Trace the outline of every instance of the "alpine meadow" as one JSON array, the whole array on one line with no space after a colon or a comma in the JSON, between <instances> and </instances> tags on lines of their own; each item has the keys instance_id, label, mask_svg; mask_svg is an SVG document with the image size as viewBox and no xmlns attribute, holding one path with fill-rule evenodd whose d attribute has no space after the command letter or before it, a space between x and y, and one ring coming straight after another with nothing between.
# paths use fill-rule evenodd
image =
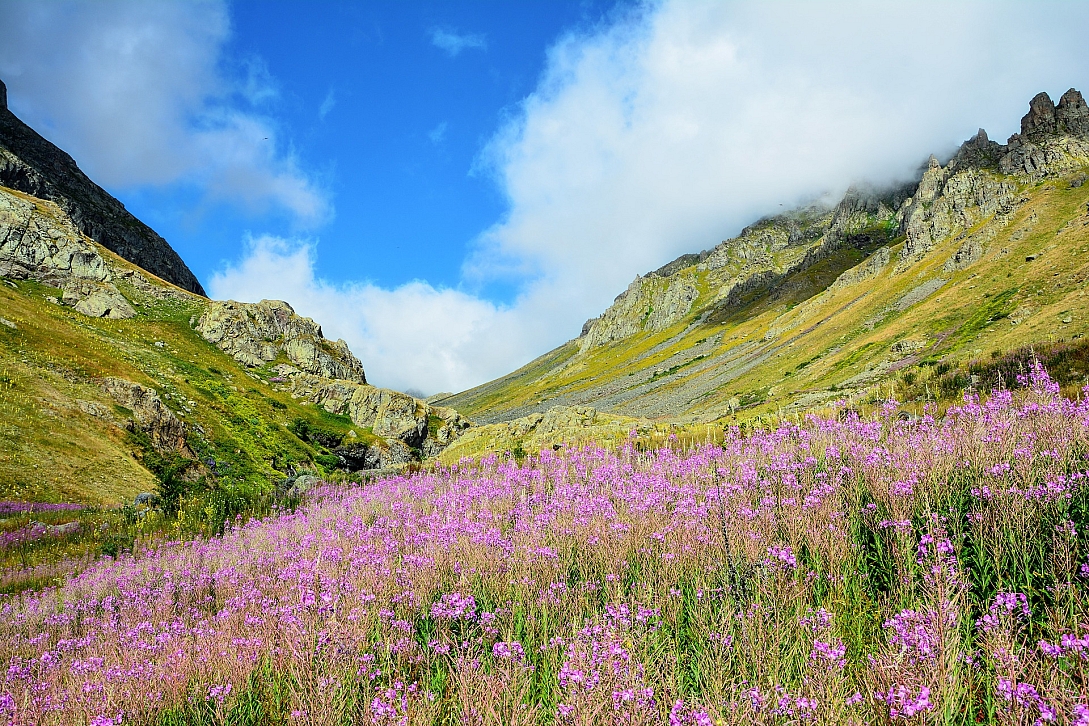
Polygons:
<instances>
[{"instance_id":1,"label":"alpine meadow","mask_svg":"<svg viewBox=\"0 0 1089 726\"><path fill-rule=\"evenodd\" d=\"M790 205L748 202L704 249L658 260L581 327L550 340L546 317L588 299L543 258L511 253L518 224L590 252L608 244L596 223L567 239L635 136L614 135L598 159L570 120L607 129L611 114L593 93L621 89L632 68L653 68L656 35L699 3L579 4L431 8L410 4L321 5L304 29L296 3L0 3L0 182L0 663L0 720L15 726L636 726L973 724L1089 726L1089 107L1079 90L1036 94L1005 144L979 133L876 181L829 179ZM571 175L580 207L549 191L541 217L523 217L527 181L510 170L537 162ZM704 123L680 101L653 132L653 156ZM310 97L296 78L329 52L356 70ZM711 58L765 83L759 57L741 42ZM409 130L402 117L425 96L448 107ZM434 229L488 228L460 253ZM1018 63L1046 69L1030 22ZM774 46L745 22L770 9L732 3L730 19ZM643 97L622 95L626 133L639 126ZM1072 5L1003 5L1061 21ZM491 370L494 356L519 361L494 380L451 372ZM528 146L536 122L567 156ZM83 65L97 74L94 103L79 102ZM318 229L335 252L331 269L318 268ZM775 137L738 136L731 144L796 144ZM313 162L326 137L345 155ZM622 69L591 82L579 74L594 66ZM359 167L355 144L388 167ZM417 220L395 198L434 208ZM456 283L426 281L461 264ZM590 256L588 280L612 275ZM384 214L408 230L382 236ZM114 102L128 114L123 125L109 122ZM844 120L864 106L838 101ZM740 163L722 176L757 173Z\"/></svg>"}]
</instances>

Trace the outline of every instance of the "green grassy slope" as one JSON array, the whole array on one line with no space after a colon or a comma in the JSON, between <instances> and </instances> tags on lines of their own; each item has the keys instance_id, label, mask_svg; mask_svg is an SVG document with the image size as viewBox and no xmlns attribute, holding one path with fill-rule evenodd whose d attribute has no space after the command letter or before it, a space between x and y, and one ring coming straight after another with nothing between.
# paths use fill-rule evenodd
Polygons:
<instances>
[{"instance_id":1,"label":"green grassy slope","mask_svg":"<svg viewBox=\"0 0 1089 726\"><path fill-rule=\"evenodd\" d=\"M362 441L369 435L345 418L296 401L266 381L272 374L266 370L249 371L203 339L190 326L191 319L199 317L208 301L171 287L178 294L162 299L121 280L119 286L138 312L131 320L93 319L46 299L60 296L60 291L31 281L0 281L0 316L17 326L0 325L0 499L39 501L73 501L112 505L143 491L154 491L158 482L139 440L122 427L128 416L100 387L102 377L120 377L154 388L168 407L191 426L187 443L201 461L216 460L214 471L199 463L191 474L222 487L265 490L290 465L315 467L323 451L292 434L287 427L299 418L317 427L342 433L354 428ZM104 249L100 251L117 269L136 269Z\"/></svg>"},{"instance_id":2,"label":"green grassy slope","mask_svg":"<svg viewBox=\"0 0 1089 726\"><path fill-rule=\"evenodd\" d=\"M957 362L1044 341L1080 338L1089 328L1084 288L1089 272L1089 184L1078 184L1089 167L1039 182L1019 182L1016 207L1001 219L992 214L967 231L941 240L918 263L897 267L903 237L889 240L892 261L876 276L851 285L831 286L837 276L862 260L868 250L843 248L816 265L745 296L740 305L723 310L705 286L686 317L666 330L641 334L578 354L579 341L572 341L506 377L444 400L470 417L486 422L510 419L559 404L585 404L618 414L691 420L734 419L815 406L834 398L871 392L911 371L916 378L937 361ZM992 234L980 259L960 271L945 266L967 237Z\"/></svg>"}]
</instances>

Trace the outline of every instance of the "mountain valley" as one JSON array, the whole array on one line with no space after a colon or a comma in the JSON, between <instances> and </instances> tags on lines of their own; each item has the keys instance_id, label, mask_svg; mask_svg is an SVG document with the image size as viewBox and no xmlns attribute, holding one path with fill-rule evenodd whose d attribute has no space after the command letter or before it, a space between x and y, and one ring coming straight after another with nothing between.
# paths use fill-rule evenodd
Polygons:
<instances>
[{"instance_id":1,"label":"mountain valley","mask_svg":"<svg viewBox=\"0 0 1089 726\"><path fill-rule=\"evenodd\" d=\"M587 322L581 335L511 374L440 401L485 424L543 413L553 406L584 406L617 415L691 423L731 423L755 416L794 414L844 398L861 399L932 374L936 367L970 363L1029 345L1082 338L1089 329L1085 296L1089 234L1089 114L1081 94L1071 88L1056 106L1045 93L1035 97L1018 133L1004 146L989 140L982 130L943 165L932 156L916 182L889 189L855 186L832 208L815 204L761 220L710 250L682 257L635 280L601 316Z\"/></svg>"}]
</instances>

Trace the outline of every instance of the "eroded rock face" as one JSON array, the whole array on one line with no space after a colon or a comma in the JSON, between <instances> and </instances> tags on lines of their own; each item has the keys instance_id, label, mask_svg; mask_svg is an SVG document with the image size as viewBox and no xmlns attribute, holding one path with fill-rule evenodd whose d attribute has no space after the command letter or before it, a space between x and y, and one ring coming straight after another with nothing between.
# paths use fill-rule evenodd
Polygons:
<instances>
[{"instance_id":1,"label":"eroded rock face","mask_svg":"<svg viewBox=\"0 0 1089 726\"><path fill-rule=\"evenodd\" d=\"M429 404L406 394L365 384L358 384L342 380L328 380L314 375L298 374L289 379L293 395L319 405L329 412L349 416L356 425L370 428L374 434L390 441L400 441L410 448L419 450L428 457L442 450L473 424L453 409Z\"/></svg>"},{"instance_id":2,"label":"eroded rock face","mask_svg":"<svg viewBox=\"0 0 1089 726\"><path fill-rule=\"evenodd\" d=\"M0 275L17 279L33 279L58 288L72 278L106 282L112 278L105 261L90 242L83 238L63 213L54 205L44 202L36 202L0 189Z\"/></svg>"},{"instance_id":3,"label":"eroded rock face","mask_svg":"<svg viewBox=\"0 0 1089 726\"><path fill-rule=\"evenodd\" d=\"M63 302L89 317L132 318L136 312L114 284L112 272L93 242L83 237L64 213L52 203L28 199L0 189L0 275L17 279L30 279L64 289Z\"/></svg>"},{"instance_id":4,"label":"eroded rock face","mask_svg":"<svg viewBox=\"0 0 1089 726\"><path fill-rule=\"evenodd\" d=\"M167 407L161 401L155 390L121 378L107 378L102 383L103 390L118 404L132 411L133 417L129 424L130 429L139 430L146 434L155 448L163 452L178 452L191 457L192 453L186 443L187 426Z\"/></svg>"},{"instance_id":5,"label":"eroded rock face","mask_svg":"<svg viewBox=\"0 0 1089 726\"><path fill-rule=\"evenodd\" d=\"M92 318L129 319L137 314L124 296L112 284L76 279L66 283L63 288L63 302L73 307L77 311Z\"/></svg>"},{"instance_id":6,"label":"eroded rock face","mask_svg":"<svg viewBox=\"0 0 1089 726\"><path fill-rule=\"evenodd\" d=\"M580 346L580 351L626 338L643 331L653 332L663 330L683 319L688 313L699 294L694 275L677 274L664 280L656 277L637 278L601 317L591 322L585 327Z\"/></svg>"},{"instance_id":7,"label":"eroded rock face","mask_svg":"<svg viewBox=\"0 0 1089 726\"><path fill-rule=\"evenodd\" d=\"M302 371L327 378L365 383L366 379L362 364L352 353L343 339L333 342L325 339L320 326L310 318L298 316L287 302L265 300L258 303L212 302L197 323L196 330L207 340L245 365L255 367L274 361L281 353Z\"/></svg>"},{"instance_id":8,"label":"eroded rock face","mask_svg":"<svg viewBox=\"0 0 1089 726\"><path fill-rule=\"evenodd\" d=\"M906 202L900 212L901 228L906 237L900 256L901 262L908 263L921 258L941 240L970 228L984 218L1012 208L1016 187L1014 181L1003 178L992 171L971 166L956 158L943 168L932 156L914 196Z\"/></svg>"}]
</instances>

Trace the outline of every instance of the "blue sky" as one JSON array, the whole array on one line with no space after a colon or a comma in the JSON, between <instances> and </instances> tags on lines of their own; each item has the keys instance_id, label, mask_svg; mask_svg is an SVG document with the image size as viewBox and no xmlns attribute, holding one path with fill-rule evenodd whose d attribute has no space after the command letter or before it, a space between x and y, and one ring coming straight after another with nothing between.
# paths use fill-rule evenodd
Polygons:
<instances>
[{"instance_id":1,"label":"blue sky","mask_svg":"<svg viewBox=\"0 0 1089 726\"><path fill-rule=\"evenodd\" d=\"M316 272L333 283L364 278L385 287L420 278L439 286L457 286L468 245L504 212L506 201L488 169L479 167L481 150L518 103L533 91L544 65L546 48L563 32L600 23L612 2L547 2L399 3L368 4L358 3L239 2L229 5L231 34L223 50L224 71L240 80L239 103L273 119L274 141L282 153L291 152L333 209L316 222L283 215L256 216L227 202L204 207L176 186L122 190L122 199L173 243L202 280L240 254L246 234L269 233L319 239ZM485 294L509 302L513 287L493 280Z\"/></svg>"},{"instance_id":2,"label":"blue sky","mask_svg":"<svg viewBox=\"0 0 1089 726\"><path fill-rule=\"evenodd\" d=\"M882 183L911 177L930 153L947 154L982 126L999 141L1015 131L1030 98L1042 89L1057 97L1071 86L1089 89L1089 56L1082 33L1089 24L1089 3L976 0L749 2L722 0L648 0L644 2L232 2L228 0L5 0L0 3L0 68L14 112L74 156L84 170L172 243L215 298L282 299L349 342L375 384L425 393L464 389L503 374L577 335L585 319L600 314L635 277L682 254L711 247L762 216L816 196L833 199L855 181Z\"/></svg>"}]
</instances>

